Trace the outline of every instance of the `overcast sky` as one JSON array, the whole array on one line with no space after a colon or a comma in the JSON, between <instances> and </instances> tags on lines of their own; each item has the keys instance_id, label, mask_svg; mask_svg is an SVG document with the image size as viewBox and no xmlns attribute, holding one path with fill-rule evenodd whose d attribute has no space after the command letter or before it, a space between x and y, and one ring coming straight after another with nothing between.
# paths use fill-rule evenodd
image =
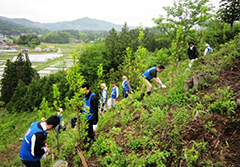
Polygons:
<instances>
[{"instance_id":1,"label":"overcast sky","mask_svg":"<svg viewBox=\"0 0 240 167\"><path fill-rule=\"evenodd\" d=\"M123 26L126 21L128 26L139 26L141 22L145 26L151 27L156 25L152 22L152 18L157 18L161 15L166 14L162 8L164 6L171 6L174 0L84 0L43 0L0 0L0 16L11 18L25 18L32 21L37 21L43 23L53 23L61 21L70 21L85 17L106 21ZM211 3L218 8L219 0L210 0Z\"/></svg>"}]
</instances>

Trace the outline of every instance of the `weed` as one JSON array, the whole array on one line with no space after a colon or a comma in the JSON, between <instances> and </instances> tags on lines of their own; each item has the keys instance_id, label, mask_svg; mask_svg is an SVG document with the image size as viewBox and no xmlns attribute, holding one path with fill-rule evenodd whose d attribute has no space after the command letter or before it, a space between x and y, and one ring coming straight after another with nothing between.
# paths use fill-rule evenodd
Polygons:
<instances>
[{"instance_id":1,"label":"weed","mask_svg":"<svg viewBox=\"0 0 240 167\"><path fill-rule=\"evenodd\" d=\"M226 87L222 89L220 88L218 88L216 94L217 99L213 103L209 105L208 109L214 111L220 112L220 114L230 116L231 113L235 113L236 105L237 104L233 101L232 100L233 95L233 91L229 91Z\"/></svg>"}]
</instances>

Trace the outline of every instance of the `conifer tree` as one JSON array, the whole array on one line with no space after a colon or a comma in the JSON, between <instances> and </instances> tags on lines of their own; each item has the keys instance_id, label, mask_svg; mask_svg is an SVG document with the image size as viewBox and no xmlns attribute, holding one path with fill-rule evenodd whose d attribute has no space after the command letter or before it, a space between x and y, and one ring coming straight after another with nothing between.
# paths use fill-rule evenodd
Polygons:
<instances>
[{"instance_id":1,"label":"conifer tree","mask_svg":"<svg viewBox=\"0 0 240 167\"><path fill-rule=\"evenodd\" d=\"M6 105L11 99L17 86L20 79L22 80L25 85L29 85L30 84L32 79L35 78L39 78L39 75L36 70L31 67L32 64L31 63L29 59L27 53L25 56L21 53L19 53L15 62L11 62L10 60L7 60L6 66L4 70L2 82L1 97L2 101L4 101Z\"/></svg>"},{"instance_id":2,"label":"conifer tree","mask_svg":"<svg viewBox=\"0 0 240 167\"><path fill-rule=\"evenodd\" d=\"M119 37L115 29L113 28L109 31L109 35L106 37L105 42L107 48L110 54L110 58L107 59L112 61L110 62L111 66L112 67L116 70L119 64L122 62L123 58L122 56L121 58L121 53L120 48L121 44L120 43Z\"/></svg>"},{"instance_id":3,"label":"conifer tree","mask_svg":"<svg viewBox=\"0 0 240 167\"><path fill-rule=\"evenodd\" d=\"M6 65L5 69L4 67L4 72L2 76L3 76L1 86L2 84L1 93L1 100L5 102L6 105L9 101L10 101L15 89L17 85L17 78L15 64L13 63L8 59Z\"/></svg>"}]
</instances>

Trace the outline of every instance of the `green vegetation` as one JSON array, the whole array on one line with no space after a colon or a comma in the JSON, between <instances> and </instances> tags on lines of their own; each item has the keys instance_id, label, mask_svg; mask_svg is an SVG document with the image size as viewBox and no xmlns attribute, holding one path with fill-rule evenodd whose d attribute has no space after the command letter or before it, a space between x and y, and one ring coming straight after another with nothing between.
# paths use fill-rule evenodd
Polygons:
<instances>
[{"instance_id":1,"label":"green vegetation","mask_svg":"<svg viewBox=\"0 0 240 167\"><path fill-rule=\"evenodd\" d=\"M79 46L79 47L83 45L83 44L72 43L62 44L58 44L46 43L42 43L40 46L46 47L44 46L51 48L60 48L61 50L60 54L61 53L62 54L70 54L75 48Z\"/></svg>"},{"instance_id":2,"label":"green vegetation","mask_svg":"<svg viewBox=\"0 0 240 167\"><path fill-rule=\"evenodd\" d=\"M232 30L234 22L239 21L240 19L240 5L239 1L233 0L225 1L227 0L221 0L220 3L220 8L218 12L220 19L222 20L226 23L230 24L230 32L232 32Z\"/></svg>"},{"instance_id":3,"label":"green vegetation","mask_svg":"<svg viewBox=\"0 0 240 167\"><path fill-rule=\"evenodd\" d=\"M108 35L108 31L94 31L86 30L82 31L74 30L62 30L60 31L56 31L47 33L40 36L40 38L42 42L53 43L79 43L83 42L88 43L91 41L95 41L96 43L102 40Z\"/></svg>"},{"instance_id":4,"label":"green vegetation","mask_svg":"<svg viewBox=\"0 0 240 167\"><path fill-rule=\"evenodd\" d=\"M1 92L1 100L6 103L6 104L10 102L12 97L13 97L15 90L17 87L19 81L24 84L26 85L30 84L33 78L39 78L39 76L37 72L31 67L31 63L29 59L27 54L24 55L20 53L17 57L16 61L15 62L11 62L8 58L4 71L3 78L1 84L2 85Z\"/></svg>"},{"instance_id":5,"label":"green vegetation","mask_svg":"<svg viewBox=\"0 0 240 167\"><path fill-rule=\"evenodd\" d=\"M48 67L53 64L56 64L58 62L64 62L67 57L70 57L68 55L64 55L59 57L52 59L54 60L49 60L44 63L41 64L35 67L35 68L37 71L42 70L47 67ZM63 69L64 70L66 68L63 64L63 66L60 66L58 67Z\"/></svg>"},{"instance_id":6,"label":"green vegetation","mask_svg":"<svg viewBox=\"0 0 240 167\"><path fill-rule=\"evenodd\" d=\"M74 144L78 143L88 163L98 166L116 166L120 167L151 166L233 166L239 165L239 148L236 142L240 140L239 132L239 110L235 101L240 98L239 94L240 36L240 27L238 23L234 24L231 32L228 25L216 20L211 13L207 0L199 0L197 4L189 0L175 2L174 8L167 7L163 8L169 13L166 18L161 17L155 20L160 33L153 33L148 29L143 29L141 25L137 29L129 30L126 23L119 34L113 27L105 40L90 45L64 44L42 44L61 48L64 53L69 53L71 49L75 49L71 52L73 65L67 72L63 71L41 78L32 77L30 83L19 77L29 73L32 69L23 70L27 62L12 64L8 61L5 73L10 75L2 80L15 83L10 93L2 92L1 103L3 110L0 116L1 126L4 130L0 132L1 141L0 146L2 157L1 166L17 166L21 164L20 159L15 155L21 143L16 140L22 137L30 123L42 118L55 114L59 106L64 109L64 121L68 123L67 130L60 133L57 140L54 131L49 133L48 146L55 151L58 159L67 160L71 166L79 166L81 161L77 154ZM96 141L91 144L83 144L87 133L82 133L86 126L86 120L84 115L80 114L83 93L80 88L84 81L89 81L91 89L99 98L100 94L99 84L105 82L110 95L110 83L114 80L121 91L122 78L123 74L127 76L133 90L133 100L127 98L123 100L121 94L115 108L109 110L103 115L99 115L98 128L96 132ZM159 76L168 89L154 89L151 95L140 101L140 90L142 85L140 76L147 68L164 64L166 68ZM214 49L213 53L194 61L192 67L188 68L189 61L186 53L188 41L193 41L199 52L203 53L205 44L209 43ZM186 79L204 72L208 73L206 77L193 89L182 92ZM69 55L65 55L35 68L42 69L54 62L62 61ZM70 128L69 121L75 116L79 117L76 130ZM51 161L51 155L42 161L42 166L52 166L56 160ZM201 30L195 29L194 25L202 26ZM63 33L77 35L77 31ZM18 69L17 74L7 69ZM190 9L186 16L183 11ZM171 20L176 15L179 19ZM34 118L26 120L30 115ZM23 123L23 127L18 128Z\"/></svg>"},{"instance_id":7,"label":"green vegetation","mask_svg":"<svg viewBox=\"0 0 240 167\"><path fill-rule=\"evenodd\" d=\"M40 44L40 41L37 35L36 34L32 34L30 35L20 35L20 37L16 39L14 39L14 43L22 45L29 45L27 46L34 48L32 47L36 47L35 46Z\"/></svg>"},{"instance_id":8,"label":"green vegetation","mask_svg":"<svg viewBox=\"0 0 240 167\"><path fill-rule=\"evenodd\" d=\"M40 28L30 27L22 25L17 24L3 19L0 16L0 33L6 35L21 35L22 33L29 34L35 33L38 34L42 34L47 32L50 30Z\"/></svg>"}]
</instances>

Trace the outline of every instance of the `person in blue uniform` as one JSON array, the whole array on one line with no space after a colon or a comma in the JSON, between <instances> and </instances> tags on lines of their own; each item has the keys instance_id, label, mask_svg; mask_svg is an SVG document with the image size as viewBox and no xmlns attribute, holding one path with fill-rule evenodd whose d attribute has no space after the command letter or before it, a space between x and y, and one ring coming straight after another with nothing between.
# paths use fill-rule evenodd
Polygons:
<instances>
[{"instance_id":1,"label":"person in blue uniform","mask_svg":"<svg viewBox=\"0 0 240 167\"><path fill-rule=\"evenodd\" d=\"M129 81L128 81L126 76L123 76L122 80L123 78L122 86L123 98L127 98L128 96L132 99L133 99L130 94L131 93L133 93L130 85Z\"/></svg>"},{"instance_id":2,"label":"person in blue uniform","mask_svg":"<svg viewBox=\"0 0 240 167\"><path fill-rule=\"evenodd\" d=\"M143 83L141 91L141 99L143 99L144 95L144 91L146 86L147 88L147 94L149 95L151 94L152 86L150 82L151 79L154 78L154 81L162 87L163 84L160 82L157 76L157 72L161 73L165 68L163 65L158 66L160 67L153 67L145 71L141 76L142 81Z\"/></svg>"},{"instance_id":3,"label":"person in blue uniform","mask_svg":"<svg viewBox=\"0 0 240 167\"><path fill-rule=\"evenodd\" d=\"M98 101L97 96L88 88L90 87L88 82L86 82L80 87L83 88L85 93L84 94L84 98L83 96L84 101L82 113L86 113L88 112L87 116L88 124L88 128L86 130L88 133L87 137L93 141L95 140L94 138L95 136L93 128L94 125L97 125L98 121Z\"/></svg>"},{"instance_id":4,"label":"person in blue uniform","mask_svg":"<svg viewBox=\"0 0 240 167\"><path fill-rule=\"evenodd\" d=\"M109 109L112 108L114 108L118 100L119 94L119 89L116 85L114 81L111 83L112 88L111 91L111 98L108 100L110 101L109 105Z\"/></svg>"},{"instance_id":5,"label":"person in blue uniform","mask_svg":"<svg viewBox=\"0 0 240 167\"><path fill-rule=\"evenodd\" d=\"M106 111L106 107L108 99L107 89L105 83L102 83L101 86L101 90L102 90L101 94L100 105L101 107L100 108L102 113L105 113Z\"/></svg>"},{"instance_id":6,"label":"person in blue uniform","mask_svg":"<svg viewBox=\"0 0 240 167\"><path fill-rule=\"evenodd\" d=\"M62 118L63 117L62 112L63 114L63 109L62 108L58 108L60 109L58 110L57 115L60 120L60 122L56 129L57 134L59 134L61 129L65 130L64 129L63 126L64 128L64 122Z\"/></svg>"},{"instance_id":7,"label":"person in blue uniform","mask_svg":"<svg viewBox=\"0 0 240 167\"><path fill-rule=\"evenodd\" d=\"M206 43L206 47L204 52L204 56L211 54L212 54L213 50L208 43L207 45Z\"/></svg>"},{"instance_id":8,"label":"person in blue uniform","mask_svg":"<svg viewBox=\"0 0 240 167\"><path fill-rule=\"evenodd\" d=\"M20 151L20 158L23 164L27 166L28 167L39 167L41 166L40 161L41 158L46 158L46 157L49 152L49 150L46 144L47 135L47 131L53 129L59 124L60 120L56 115L50 117L44 122L38 121L31 124L24 137L23 140Z\"/></svg>"}]
</instances>

